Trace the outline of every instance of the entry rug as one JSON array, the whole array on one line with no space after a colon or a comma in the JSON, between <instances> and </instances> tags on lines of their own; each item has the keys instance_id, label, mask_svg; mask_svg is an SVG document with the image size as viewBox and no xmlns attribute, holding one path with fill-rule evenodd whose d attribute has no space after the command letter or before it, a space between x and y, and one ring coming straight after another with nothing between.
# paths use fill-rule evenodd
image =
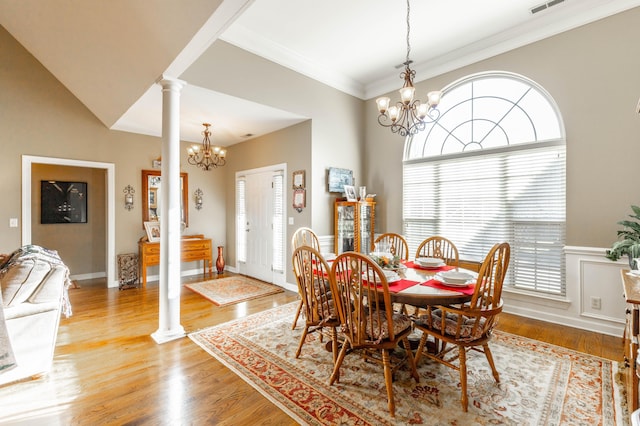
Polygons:
<instances>
[{"instance_id":1,"label":"entry rug","mask_svg":"<svg viewBox=\"0 0 640 426\"><path fill-rule=\"evenodd\" d=\"M406 369L396 372L394 384L396 415L395 419L388 414L385 386L381 366L365 362L358 353L348 353L341 369L340 382L329 387L328 382L332 367L332 356L318 340L317 333L311 333L298 359L294 357L302 327L291 330L291 324L298 302L268 310L245 318L195 332L188 335L191 339L301 424L316 425L547 425L627 425L629 417L624 396L624 387L615 362L499 331L490 343L501 382L496 384L483 354L471 351L468 356L468 382L469 410L466 414L461 409L458 371L423 359L418 367L421 382L416 384Z\"/></svg>"},{"instance_id":2,"label":"entry rug","mask_svg":"<svg viewBox=\"0 0 640 426\"><path fill-rule=\"evenodd\" d=\"M215 304L219 306L225 306L231 304L243 302L252 299L282 292L285 290L277 286L243 276L233 276L195 283L185 284L185 287L201 295Z\"/></svg>"}]
</instances>

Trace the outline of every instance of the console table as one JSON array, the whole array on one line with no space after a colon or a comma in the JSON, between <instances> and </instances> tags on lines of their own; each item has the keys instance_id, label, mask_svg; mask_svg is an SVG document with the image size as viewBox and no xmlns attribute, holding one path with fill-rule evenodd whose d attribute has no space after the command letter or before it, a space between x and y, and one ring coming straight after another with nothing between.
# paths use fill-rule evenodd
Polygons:
<instances>
[{"instance_id":1,"label":"console table","mask_svg":"<svg viewBox=\"0 0 640 426\"><path fill-rule=\"evenodd\" d=\"M638 361L638 353L640 329L640 277L628 274L629 270L621 270L621 274L624 291L624 296L627 304L626 311L626 324L623 337L624 339L624 354L627 395L627 401L630 413L639 408L639 381L637 368L640 367L640 361Z\"/></svg>"},{"instance_id":2,"label":"console table","mask_svg":"<svg viewBox=\"0 0 640 426\"><path fill-rule=\"evenodd\" d=\"M213 259L212 240L208 238L204 238L204 235L193 235L183 236L181 242L181 262L203 261L203 274L206 275L208 263L209 276L213 277ZM139 242L139 257L140 261L142 285L146 287L147 271L147 267L160 264L160 242L149 242L144 236Z\"/></svg>"}]
</instances>

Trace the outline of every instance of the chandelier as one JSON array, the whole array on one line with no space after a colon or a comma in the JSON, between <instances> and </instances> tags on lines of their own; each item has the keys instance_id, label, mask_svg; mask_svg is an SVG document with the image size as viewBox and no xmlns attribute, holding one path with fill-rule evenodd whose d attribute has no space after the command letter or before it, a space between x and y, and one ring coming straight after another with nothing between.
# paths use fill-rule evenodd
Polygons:
<instances>
[{"instance_id":1,"label":"chandelier","mask_svg":"<svg viewBox=\"0 0 640 426\"><path fill-rule=\"evenodd\" d=\"M413 135L425 129L426 124L435 122L438 118L440 114L436 108L440 101L442 95L442 91L433 91L428 93L426 103L423 103L419 100L414 100L415 87L413 85L413 80L415 76L415 71L410 68L410 64L414 61L410 61L410 7L409 0L407 0L407 35L406 39L407 47L406 61L402 64L406 67L400 76L404 81L404 85L399 91L401 99L394 105L390 106L390 97L380 97L376 101L379 112L378 120L379 124L385 127L389 127L393 133L398 133L402 136Z\"/></svg>"},{"instance_id":2,"label":"chandelier","mask_svg":"<svg viewBox=\"0 0 640 426\"><path fill-rule=\"evenodd\" d=\"M204 135L204 139L202 143L202 148L198 145L194 145L188 148L188 163L192 165L196 165L204 170L208 170L226 165L226 151L218 146L211 146L210 136L211 132L208 128L212 125L208 123L203 123L205 130L201 133Z\"/></svg>"}]
</instances>

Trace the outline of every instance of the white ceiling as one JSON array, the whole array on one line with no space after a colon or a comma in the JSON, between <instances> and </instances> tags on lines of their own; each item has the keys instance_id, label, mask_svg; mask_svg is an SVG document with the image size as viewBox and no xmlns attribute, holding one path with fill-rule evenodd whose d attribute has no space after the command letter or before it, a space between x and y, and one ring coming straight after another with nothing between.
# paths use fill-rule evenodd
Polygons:
<instances>
[{"instance_id":1,"label":"white ceiling","mask_svg":"<svg viewBox=\"0 0 640 426\"><path fill-rule=\"evenodd\" d=\"M161 135L161 93L155 82L161 75L180 76L211 44L220 39L362 99L369 99L399 88L402 83L396 66L404 62L406 54L406 2L402 0L191 0L184 2L158 2L154 0L123 2L48 0L0 0L0 23L109 128L157 136ZM419 81L640 5L640 0L566 0L533 15L530 9L546 2L538 0L413 0L411 4L411 59ZM259 136L307 119L293 111L283 111L192 85L186 85L181 94L181 139L200 142L203 122L212 122L213 142L225 146Z\"/></svg>"}]
</instances>

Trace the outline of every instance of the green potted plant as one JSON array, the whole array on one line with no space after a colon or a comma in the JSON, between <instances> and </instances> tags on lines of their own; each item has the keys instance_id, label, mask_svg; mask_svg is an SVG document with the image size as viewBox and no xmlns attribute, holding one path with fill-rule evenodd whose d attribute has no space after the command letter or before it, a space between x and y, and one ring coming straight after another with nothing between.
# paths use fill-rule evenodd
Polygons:
<instances>
[{"instance_id":1,"label":"green potted plant","mask_svg":"<svg viewBox=\"0 0 640 426\"><path fill-rule=\"evenodd\" d=\"M631 269L635 269L634 260L632 259L640 257L640 207L634 205L630 206L635 214L628 216L636 220L623 220L616 223L623 226L622 230L617 231L618 239L617 241L613 243L612 247L606 251L606 257L614 262L624 255L628 256L629 265Z\"/></svg>"}]
</instances>

